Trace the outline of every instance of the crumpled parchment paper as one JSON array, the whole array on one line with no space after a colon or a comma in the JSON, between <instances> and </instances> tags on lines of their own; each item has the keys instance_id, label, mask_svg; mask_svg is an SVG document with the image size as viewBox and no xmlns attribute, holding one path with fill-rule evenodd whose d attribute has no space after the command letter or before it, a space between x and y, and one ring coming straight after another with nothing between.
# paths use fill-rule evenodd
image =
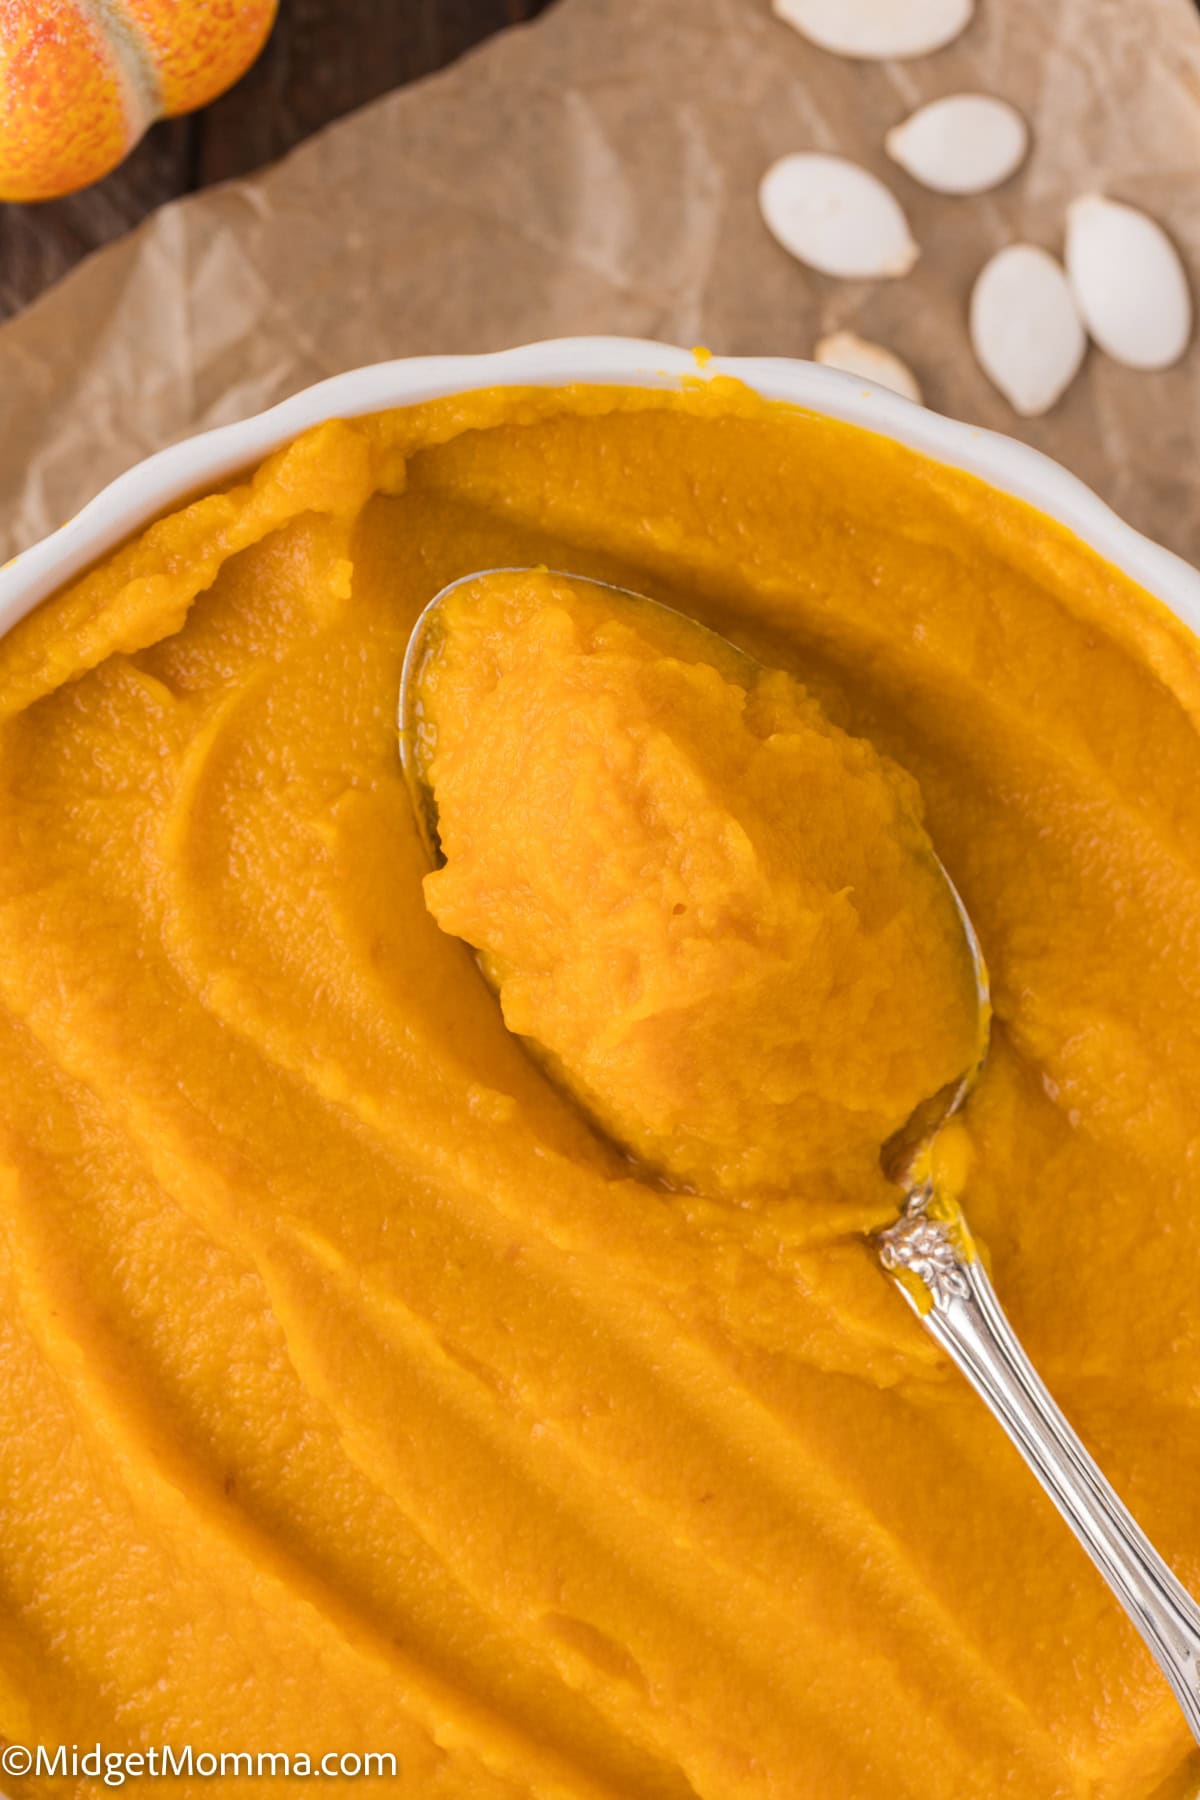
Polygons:
<instances>
[{"instance_id":1,"label":"crumpled parchment paper","mask_svg":"<svg viewBox=\"0 0 1200 1800\"><path fill-rule=\"evenodd\" d=\"M612 333L654 337L729 353L807 355L821 333L846 326L890 345L914 366L933 408L1023 436L1070 466L1143 531L1200 562L1196 454L1200 425L1200 351L1159 375L1127 372L1094 351L1066 399L1044 420L1020 422L975 366L965 328L972 277L995 247L1022 238L1060 249L1065 202L1095 188L1148 208L1168 226L1200 286L1200 16L1191 0L980 0L979 16L957 44L917 62L870 65L827 56L770 15L768 0L562 0L536 23L496 38L455 66L335 124L263 174L168 205L128 238L92 257L0 334L0 560L62 522L111 477L172 439L244 416L317 379L362 363L413 353L480 351L556 334ZM806 272L771 240L757 213L756 182L776 155L805 147L843 152L881 173L902 199L923 253L914 273L901 282L839 283ZM991 196L954 200L924 192L884 157L883 133L922 100L967 88L999 93L1018 103L1033 125L1034 151L1022 173Z\"/></svg>"}]
</instances>

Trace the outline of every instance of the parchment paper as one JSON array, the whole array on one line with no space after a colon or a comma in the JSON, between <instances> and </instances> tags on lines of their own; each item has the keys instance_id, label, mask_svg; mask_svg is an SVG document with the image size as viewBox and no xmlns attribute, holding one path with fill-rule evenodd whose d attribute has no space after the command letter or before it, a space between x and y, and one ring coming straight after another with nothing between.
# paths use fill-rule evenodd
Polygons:
<instances>
[{"instance_id":1,"label":"parchment paper","mask_svg":"<svg viewBox=\"0 0 1200 1800\"><path fill-rule=\"evenodd\" d=\"M563 0L534 25L507 32L443 74L389 96L307 142L269 172L167 206L132 236L92 257L0 335L0 560L63 521L106 481L150 451L197 429L244 416L321 377L366 362L412 353L488 350L543 336L595 332L657 337L725 352L806 355L822 332L847 325L889 344L915 367L933 408L1024 436L1075 469L1135 525L1200 562L1200 350L1168 373L1126 372L1094 351L1067 399L1044 420L1022 424L977 369L966 341L966 303L972 278L992 249L1020 237L1060 249L1064 203L1096 188L1147 207L1166 224L1200 277L1200 24L1193 0L980 0L979 16L958 44L919 62L859 65L821 53L772 16L766 0ZM842 151L877 170L901 196L924 254L903 282L839 283L807 273L770 239L757 213L756 182L776 155L803 147ZM1030 117L1035 149L1023 173L992 196L954 200L925 193L883 156L883 132L922 100L969 88L1007 95Z\"/></svg>"}]
</instances>

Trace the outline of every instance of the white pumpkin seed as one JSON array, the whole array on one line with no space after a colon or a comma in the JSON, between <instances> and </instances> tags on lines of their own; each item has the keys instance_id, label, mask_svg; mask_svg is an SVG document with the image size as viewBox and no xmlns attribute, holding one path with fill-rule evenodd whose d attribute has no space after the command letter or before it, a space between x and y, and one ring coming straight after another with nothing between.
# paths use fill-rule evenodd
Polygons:
<instances>
[{"instance_id":1,"label":"white pumpkin seed","mask_svg":"<svg viewBox=\"0 0 1200 1800\"><path fill-rule=\"evenodd\" d=\"M774 0L775 14L821 48L848 57L866 59L908 58L926 55L948 44L962 32L973 16L974 0Z\"/></svg>"},{"instance_id":2,"label":"white pumpkin seed","mask_svg":"<svg viewBox=\"0 0 1200 1800\"><path fill-rule=\"evenodd\" d=\"M1090 335L1105 352L1119 362L1139 370L1163 369L1177 361L1186 349L1192 330L1192 298L1185 270L1176 248L1158 222L1139 210L1096 194L1074 200L1067 212L1066 267L1075 298Z\"/></svg>"},{"instance_id":3,"label":"white pumpkin seed","mask_svg":"<svg viewBox=\"0 0 1200 1800\"><path fill-rule=\"evenodd\" d=\"M767 172L760 183L759 198L763 218L778 242L796 258L824 274L847 278L901 277L911 269L919 254L901 206L883 183L863 168L841 157L817 153L795 153L780 158Z\"/></svg>"},{"instance_id":4,"label":"white pumpkin seed","mask_svg":"<svg viewBox=\"0 0 1200 1800\"><path fill-rule=\"evenodd\" d=\"M951 196L983 193L1008 179L1020 165L1027 153L1029 134L1024 117L1008 102L990 95L963 93L942 97L918 109L907 120L887 133L884 144L889 155L916 180L935 191Z\"/></svg>"},{"instance_id":5,"label":"white pumpkin seed","mask_svg":"<svg viewBox=\"0 0 1200 1800\"><path fill-rule=\"evenodd\" d=\"M976 280L970 300L970 336L977 359L987 375L1020 415L1033 418L1047 411L1064 392L1079 369L1086 349L1086 337L1064 269L1047 251L1033 245L1019 244L1000 249L985 265Z\"/></svg>"},{"instance_id":6,"label":"white pumpkin seed","mask_svg":"<svg viewBox=\"0 0 1200 1800\"><path fill-rule=\"evenodd\" d=\"M885 388L919 404L923 401L920 387L911 369L893 352L852 332L840 331L822 338L815 346L814 359L817 363L859 376L869 382Z\"/></svg>"}]
</instances>

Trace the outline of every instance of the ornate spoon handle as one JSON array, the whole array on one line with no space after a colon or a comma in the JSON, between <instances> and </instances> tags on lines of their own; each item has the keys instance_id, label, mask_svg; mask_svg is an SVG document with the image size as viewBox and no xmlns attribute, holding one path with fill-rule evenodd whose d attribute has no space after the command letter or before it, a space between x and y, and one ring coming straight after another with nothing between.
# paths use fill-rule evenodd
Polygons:
<instances>
[{"instance_id":1,"label":"ornate spoon handle","mask_svg":"<svg viewBox=\"0 0 1200 1800\"><path fill-rule=\"evenodd\" d=\"M1022 1347L997 1298L989 1278L963 1227L931 1215L929 1189L912 1194L900 1222L877 1235L878 1256L932 1335L956 1363L1002 1425L1131 1618L1170 1683L1194 1735L1200 1740L1200 1610L1126 1509L1050 1395Z\"/></svg>"}]
</instances>

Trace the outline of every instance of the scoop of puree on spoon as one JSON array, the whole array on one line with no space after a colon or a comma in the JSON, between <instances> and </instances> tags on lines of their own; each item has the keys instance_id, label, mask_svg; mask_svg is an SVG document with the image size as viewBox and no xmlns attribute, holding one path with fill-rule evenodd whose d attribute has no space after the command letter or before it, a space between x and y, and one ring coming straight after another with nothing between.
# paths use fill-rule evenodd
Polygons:
<instances>
[{"instance_id":1,"label":"scoop of puree on spoon","mask_svg":"<svg viewBox=\"0 0 1200 1800\"><path fill-rule=\"evenodd\" d=\"M987 970L966 906L924 834L915 784L865 744L833 728L799 685L672 607L606 583L543 569L472 573L441 590L420 613L407 646L399 695L399 755L436 884L480 857L469 832L443 847L435 765L447 750L445 709L475 758L458 787L484 807L499 801L519 845L522 806L545 806L564 859L592 853L589 796L615 841L595 840L597 905L557 892L553 870L504 876L519 899L501 944L449 885L429 905L444 928L473 943L511 1029L526 1037L562 1087L636 1160L691 1189L761 1190L767 1168L799 1181L798 1144L854 1168L855 1133L877 1131L864 1181L884 1175L904 1196L898 1218L870 1232L879 1263L1001 1424L1139 1630L1200 1741L1200 1610L1139 1527L1048 1393L1000 1305L956 1199L940 1190L935 1146L968 1098L986 1055L990 1016ZM624 733L616 682L631 679L650 717L674 709L705 753L723 754L722 720L732 740L749 720L748 750L734 746L720 772L744 777L775 830L753 853L729 814L707 815L705 784L690 786L660 737ZM755 885L778 845L811 829L825 836L808 847L826 882L776 893ZM604 979L592 989L546 977L555 931L559 955L573 932L594 934L588 954ZM644 961L631 973L621 936L639 931L648 945L666 944L676 986L657 995ZM653 1123L660 1102L653 1057L663 1063L700 1125L692 1131ZM522 723L516 739L489 738L489 707L505 676ZM889 912L872 893L873 864L911 883L915 904ZM724 1123L749 1138L782 1117L787 1144L719 1143ZM643 906L636 880L615 907L603 884L644 870L655 891ZM786 982L783 958L812 971L819 998L808 1008L803 982ZM544 675L558 655L573 673L564 694L549 696ZM786 742L798 763L763 766L760 746ZM617 817L613 781L634 780L638 803ZM755 947L754 905L771 914L768 956ZM562 761L577 762L583 795L555 786ZM668 904L682 866L700 905ZM872 987L869 957L884 942L894 960ZM876 1052L882 1100L874 1106L862 1070ZM555 747L539 764L524 754L541 730ZM670 779L648 801L646 785L665 758ZM913 1054L882 1054L889 1024ZM676 847L656 862L646 832ZM923 957L946 987L921 987ZM438 681L450 699L433 715ZM568 661L581 644L595 662ZM704 930L723 947L715 963ZM502 664L508 638L521 652Z\"/></svg>"}]
</instances>

